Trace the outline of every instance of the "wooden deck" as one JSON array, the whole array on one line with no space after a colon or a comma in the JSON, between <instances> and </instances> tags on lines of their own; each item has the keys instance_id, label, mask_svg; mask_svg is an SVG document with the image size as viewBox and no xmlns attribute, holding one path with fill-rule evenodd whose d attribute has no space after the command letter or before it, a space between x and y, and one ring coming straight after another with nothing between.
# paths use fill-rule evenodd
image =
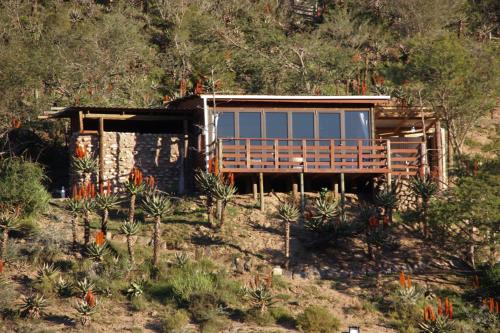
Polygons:
<instances>
[{"instance_id":1,"label":"wooden deck","mask_svg":"<svg viewBox=\"0 0 500 333\"><path fill-rule=\"evenodd\" d=\"M251 138L222 138L217 141L216 156L221 173L339 173L382 174L389 173L394 176L409 176L416 175L423 160L422 150L426 148L419 142L408 142L379 139L375 140L355 139L281 139Z\"/></svg>"}]
</instances>

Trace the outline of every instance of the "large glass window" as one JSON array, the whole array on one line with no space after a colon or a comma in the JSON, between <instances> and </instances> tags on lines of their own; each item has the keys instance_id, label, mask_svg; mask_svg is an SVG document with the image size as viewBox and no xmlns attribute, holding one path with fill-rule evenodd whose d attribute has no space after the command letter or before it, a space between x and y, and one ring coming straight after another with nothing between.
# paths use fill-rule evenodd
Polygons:
<instances>
[{"instance_id":1,"label":"large glass window","mask_svg":"<svg viewBox=\"0 0 500 333\"><path fill-rule=\"evenodd\" d=\"M217 134L219 138L231 137L235 137L235 129L234 112L222 112L224 113L219 114L217 126Z\"/></svg>"},{"instance_id":2,"label":"large glass window","mask_svg":"<svg viewBox=\"0 0 500 333\"><path fill-rule=\"evenodd\" d=\"M241 112L239 115L239 124L240 132L239 136L242 138L258 138L262 137L261 128L261 112Z\"/></svg>"},{"instance_id":3,"label":"large glass window","mask_svg":"<svg viewBox=\"0 0 500 333\"><path fill-rule=\"evenodd\" d=\"M319 132L319 139L339 139L341 136L340 117L340 113L330 113L322 112L318 114Z\"/></svg>"},{"instance_id":4,"label":"large glass window","mask_svg":"<svg viewBox=\"0 0 500 333\"><path fill-rule=\"evenodd\" d=\"M345 133L346 139L370 139L369 120L369 111L345 111Z\"/></svg>"},{"instance_id":5,"label":"large glass window","mask_svg":"<svg viewBox=\"0 0 500 333\"><path fill-rule=\"evenodd\" d=\"M314 138L314 113L310 112L293 112L292 115L292 122L293 138L297 139L310 138Z\"/></svg>"},{"instance_id":6,"label":"large glass window","mask_svg":"<svg viewBox=\"0 0 500 333\"><path fill-rule=\"evenodd\" d=\"M288 120L287 113L283 112L267 112L266 115L266 136L269 138L288 138Z\"/></svg>"}]
</instances>

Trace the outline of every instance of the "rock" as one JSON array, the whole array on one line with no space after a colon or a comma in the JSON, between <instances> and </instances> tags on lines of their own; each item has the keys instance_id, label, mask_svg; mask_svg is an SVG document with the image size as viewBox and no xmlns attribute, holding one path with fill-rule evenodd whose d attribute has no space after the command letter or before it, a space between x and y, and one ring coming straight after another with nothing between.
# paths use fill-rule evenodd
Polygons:
<instances>
[{"instance_id":1,"label":"rock","mask_svg":"<svg viewBox=\"0 0 500 333\"><path fill-rule=\"evenodd\" d=\"M275 266L274 268L273 266L272 275L275 276L282 276L283 274L283 269L281 267L277 266Z\"/></svg>"}]
</instances>

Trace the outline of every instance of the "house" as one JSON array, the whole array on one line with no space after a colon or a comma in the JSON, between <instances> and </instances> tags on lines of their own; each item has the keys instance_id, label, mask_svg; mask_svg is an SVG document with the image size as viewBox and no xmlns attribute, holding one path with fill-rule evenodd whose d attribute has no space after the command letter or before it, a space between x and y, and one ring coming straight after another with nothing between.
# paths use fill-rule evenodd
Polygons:
<instances>
[{"instance_id":1,"label":"house","mask_svg":"<svg viewBox=\"0 0 500 333\"><path fill-rule=\"evenodd\" d=\"M217 95L204 94L188 96L175 100L160 108L134 108L70 107L52 110L44 118L70 118L72 147L83 145L99 159L99 181L111 180L116 184L123 183L134 166L141 168L145 175L154 175L161 189L183 193L194 188L193 179L194 170L199 168L227 175L236 182L241 192L257 191L258 183L269 189L289 191L298 187L313 190L326 187L342 191L361 191L363 186L377 180L392 182L397 178L406 179L417 174L429 174L441 183L446 183L446 136L437 119L426 109L410 107L395 102L388 96L285 96L263 95Z\"/></svg>"}]
</instances>

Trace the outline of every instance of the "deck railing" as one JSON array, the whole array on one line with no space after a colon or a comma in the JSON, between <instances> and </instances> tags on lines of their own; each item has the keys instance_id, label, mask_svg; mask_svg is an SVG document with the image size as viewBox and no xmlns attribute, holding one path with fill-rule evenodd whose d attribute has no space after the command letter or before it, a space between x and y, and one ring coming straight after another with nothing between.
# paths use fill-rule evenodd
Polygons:
<instances>
[{"instance_id":1,"label":"deck railing","mask_svg":"<svg viewBox=\"0 0 500 333\"><path fill-rule=\"evenodd\" d=\"M393 142L383 139L368 140L364 139L277 139L255 138L222 138L217 141L216 156L221 172L250 173L261 172L276 173L391 173L396 176L416 174L421 160L420 143L410 142Z\"/></svg>"}]
</instances>

